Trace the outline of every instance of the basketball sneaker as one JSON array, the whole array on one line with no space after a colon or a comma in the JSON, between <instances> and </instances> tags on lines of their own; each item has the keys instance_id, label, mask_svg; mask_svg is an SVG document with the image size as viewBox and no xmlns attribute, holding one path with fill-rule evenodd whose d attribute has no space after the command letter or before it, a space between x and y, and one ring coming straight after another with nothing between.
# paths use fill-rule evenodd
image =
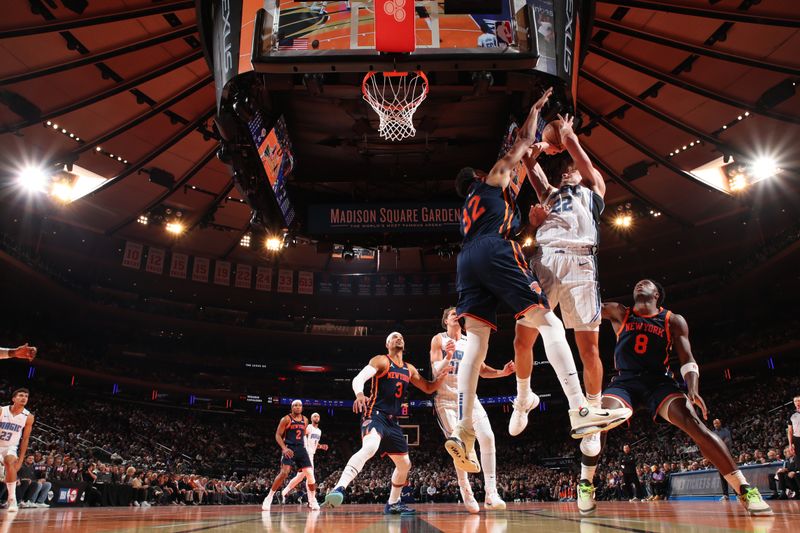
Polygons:
<instances>
[{"instance_id":1,"label":"basketball sneaker","mask_svg":"<svg viewBox=\"0 0 800 533\"><path fill-rule=\"evenodd\" d=\"M271 509L272 498L268 495L264 500L262 504L262 511L269 512Z\"/></svg>"},{"instance_id":2,"label":"basketball sneaker","mask_svg":"<svg viewBox=\"0 0 800 533\"><path fill-rule=\"evenodd\" d=\"M416 514L416 511L405 504L399 501L393 504L387 503L384 509L384 514L407 515L411 515Z\"/></svg>"},{"instance_id":3,"label":"basketball sneaker","mask_svg":"<svg viewBox=\"0 0 800 533\"><path fill-rule=\"evenodd\" d=\"M318 511L320 510L320 506L316 498L314 498L309 500L308 505L311 511Z\"/></svg>"},{"instance_id":4,"label":"basketball sneaker","mask_svg":"<svg viewBox=\"0 0 800 533\"><path fill-rule=\"evenodd\" d=\"M286 505L286 494L282 490L278 492L279 496L279 501L281 505Z\"/></svg>"},{"instance_id":5,"label":"basketball sneaker","mask_svg":"<svg viewBox=\"0 0 800 533\"><path fill-rule=\"evenodd\" d=\"M587 405L577 409L570 409L569 413L571 425L571 436L576 439L580 439L591 434L609 430L623 423L632 416L632 410L626 407L614 409L599 408Z\"/></svg>"},{"instance_id":6,"label":"basketball sneaker","mask_svg":"<svg viewBox=\"0 0 800 533\"><path fill-rule=\"evenodd\" d=\"M465 506L468 512L472 514L477 514L480 510L480 506L476 499L471 491L468 492L462 488L460 488L460 493Z\"/></svg>"},{"instance_id":7,"label":"basketball sneaker","mask_svg":"<svg viewBox=\"0 0 800 533\"><path fill-rule=\"evenodd\" d=\"M459 422L451 435L445 442L445 448L448 453L453 459L456 468L468 473L479 473L481 470L477 455L474 449L475 437L474 430L469 430L464 427L462 422Z\"/></svg>"},{"instance_id":8,"label":"basketball sneaker","mask_svg":"<svg viewBox=\"0 0 800 533\"><path fill-rule=\"evenodd\" d=\"M17 502L15 501L11 501L8 505L7 512L10 513L14 512L18 512L19 508Z\"/></svg>"},{"instance_id":9,"label":"basketball sneaker","mask_svg":"<svg viewBox=\"0 0 800 533\"><path fill-rule=\"evenodd\" d=\"M517 436L527 427L528 421L528 415L531 410L537 408L540 402L540 398L532 392L526 401L516 397L513 404L513 411L509 423L509 434L513 436Z\"/></svg>"},{"instance_id":10,"label":"basketball sneaker","mask_svg":"<svg viewBox=\"0 0 800 533\"><path fill-rule=\"evenodd\" d=\"M769 506L763 499L757 488L744 485L740 486L741 493L739 499L751 515L758 516L768 516L773 514L772 510Z\"/></svg>"},{"instance_id":11,"label":"basketball sneaker","mask_svg":"<svg viewBox=\"0 0 800 533\"><path fill-rule=\"evenodd\" d=\"M323 506L333 508L337 507L343 503L344 497L344 487L338 486L340 487L335 487L332 491L327 494L323 503Z\"/></svg>"},{"instance_id":12,"label":"basketball sneaker","mask_svg":"<svg viewBox=\"0 0 800 533\"><path fill-rule=\"evenodd\" d=\"M587 515L595 512L596 508L595 497L594 498L595 488L592 483L585 479L583 479L578 483L577 498L577 504L580 514Z\"/></svg>"},{"instance_id":13,"label":"basketball sneaker","mask_svg":"<svg viewBox=\"0 0 800 533\"><path fill-rule=\"evenodd\" d=\"M506 502L502 500L497 491L486 492L486 499L485 497L484 507L488 510L497 511L501 511L506 509Z\"/></svg>"}]
</instances>

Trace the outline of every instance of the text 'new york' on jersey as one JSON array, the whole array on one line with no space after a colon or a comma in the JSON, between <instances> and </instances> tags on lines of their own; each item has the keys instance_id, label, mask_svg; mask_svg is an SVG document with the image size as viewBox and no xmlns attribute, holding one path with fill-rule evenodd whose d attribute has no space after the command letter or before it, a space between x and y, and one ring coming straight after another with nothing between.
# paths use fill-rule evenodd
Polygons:
<instances>
[{"instance_id":1,"label":"text 'new york' on jersey","mask_svg":"<svg viewBox=\"0 0 800 533\"><path fill-rule=\"evenodd\" d=\"M627 308L623 321L617 332L617 342L614 355L616 369L621 372L649 373L659 375L670 374L669 363L672 347L672 340L669 328L669 323L672 312L661 307L655 315L637 315L632 308Z\"/></svg>"},{"instance_id":2,"label":"text 'new york' on jersey","mask_svg":"<svg viewBox=\"0 0 800 533\"><path fill-rule=\"evenodd\" d=\"M508 238L515 235L520 231L521 219L516 200L515 190L511 186L504 188L489 185L482 181L476 181L470 188L463 207L460 226L460 230L465 243L482 236L493 235Z\"/></svg>"},{"instance_id":3,"label":"text 'new york' on jersey","mask_svg":"<svg viewBox=\"0 0 800 533\"><path fill-rule=\"evenodd\" d=\"M376 411L389 415L397 416L401 414L402 406L410 380L410 370L405 361L402 366L397 365L387 354L386 357L390 363L388 369L382 373L374 376L371 381L370 398L369 405L365 414L365 418L369 418Z\"/></svg>"}]
</instances>

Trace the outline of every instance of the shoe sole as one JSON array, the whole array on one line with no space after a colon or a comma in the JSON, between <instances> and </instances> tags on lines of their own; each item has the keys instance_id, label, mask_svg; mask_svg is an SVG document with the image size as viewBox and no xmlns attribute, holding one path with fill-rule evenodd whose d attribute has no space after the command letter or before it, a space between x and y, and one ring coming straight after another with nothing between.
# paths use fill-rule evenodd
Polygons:
<instances>
[{"instance_id":1,"label":"shoe sole","mask_svg":"<svg viewBox=\"0 0 800 533\"><path fill-rule=\"evenodd\" d=\"M339 493L332 493L327 495L324 502L320 507L333 508L337 507L343 503L344 496Z\"/></svg>"},{"instance_id":2,"label":"shoe sole","mask_svg":"<svg viewBox=\"0 0 800 533\"><path fill-rule=\"evenodd\" d=\"M480 466L472 462L465 453L463 443L458 439L451 437L445 442L445 448L446 450L453 460L455 465L458 469L468 473L480 473Z\"/></svg>"},{"instance_id":3,"label":"shoe sole","mask_svg":"<svg viewBox=\"0 0 800 533\"><path fill-rule=\"evenodd\" d=\"M611 421L608 423L601 426L597 425L583 427L579 428L571 429L570 434L573 439L581 439L588 436L615 428L627 421L631 417L621 417Z\"/></svg>"},{"instance_id":4,"label":"shoe sole","mask_svg":"<svg viewBox=\"0 0 800 533\"><path fill-rule=\"evenodd\" d=\"M774 515L774 513L771 508L762 511L758 511L748 510L748 513L752 516L770 516Z\"/></svg>"},{"instance_id":5,"label":"shoe sole","mask_svg":"<svg viewBox=\"0 0 800 533\"><path fill-rule=\"evenodd\" d=\"M507 506L505 505L499 506L501 505L490 505L484 504L484 508L487 510L494 511L501 511L506 510Z\"/></svg>"},{"instance_id":6,"label":"shoe sole","mask_svg":"<svg viewBox=\"0 0 800 533\"><path fill-rule=\"evenodd\" d=\"M595 507L590 508L592 509L584 510L579 508L579 514L583 515L584 516L589 515L595 513L596 509L596 505Z\"/></svg>"}]
</instances>

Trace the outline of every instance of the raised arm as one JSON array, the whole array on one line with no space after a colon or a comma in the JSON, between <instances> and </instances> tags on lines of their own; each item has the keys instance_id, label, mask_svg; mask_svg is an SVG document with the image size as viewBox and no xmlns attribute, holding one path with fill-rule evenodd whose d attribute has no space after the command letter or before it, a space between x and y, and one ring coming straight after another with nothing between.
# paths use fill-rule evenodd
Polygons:
<instances>
[{"instance_id":1,"label":"raised arm","mask_svg":"<svg viewBox=\"0 0 800 533\"><path fill-rule=\"evenodd\" d=\"M519 130L515 142L509 151L497 161L490 171L485 181L489 185L503 188L507 187L510 180L510 174L513 169L522 159L533 145L534 147L536 129L539 113L552 93L552 88L548 88L537 102L533 105L525 122ZM544 150L544 146L538 146L536 156Z\"/></svg>"},{"instance_id":2,"label":"raised arm","mask_svg":"<svg viewBox=\"0 0 800 533\"><path fill-rule=\"evenodd\" d=\"M482 364L480 371L480 377L489 379L505 377L514 373L515 371L515 366L514 361L508 361L502 369L496 369L485 364L486 363Z\"/></svg>"},{"instance_id":3,"label":"raised arm","mask_svg":"<svg viewBox=\"0 0 800 533\"><path fill-rule=\"evenodd\" d=\"M701 409L704 419L707 420L707 408L703 400L699 394L699 368L693 356L689 340L688 325L682 315L670 314L670 317L668 326L671 339L681 364L681 373L687 385L687 394L689 399L692 404L696 405Z\"/></svg>"},{"instance_id":4,"label":"raised arm","mask_svg":"<svg viewBox=\"0 0 800 533\"><path fill-rule=\"evenodd\" d=\"M582 180L582 184L591 189L603 198L606 191L606 185L599 171L595 169L590 159L582 147L577 136L573 129L573 122L574 118L566 114L564 118L559 115L558 118L562 120L562 124L560 131L562 146L567 150L574 162L577 169L581 175Z\"/></svg>"},{"instance_id":5,"label":"raised arm","mask_svg":"<svg viewBox=\"0 0 800 533\"><path fill-rule=\"evenodd\" d=\"M537 160L538 156L546 149L548 143L537 143L524 155L522 160L526 167L528 179L537 195L539 202L545 202L549 195L557 189L549 183L546 175Z\"/></svg>"},{"instance_id":6,"label":"raised arm","mask_svg":"<svg viewBox=\"0 0 800 533\"><path fill-rule=\"evenodd\" d=\"M0 348L0 359L18 358L32 360L35 358L38 348L30 346L26 343L16 348Z\"/></svg>"},{"instance_id":7,"label":"raised arm","mask_svg":"<svg viewBox=\"0 0 800 533\"><path fill-rule=\"evenodd\" d=\"M622 304L615 302L603 302L601 308L601 318L611 321L613 327L615 331L618 331L624 321L627 308Z\"/></svg>"},{"instance_id":8,"label":"raised arm","mask_svg":"<svg viewBox=\"0 0 800 533\"><path fill-rule=\"evenodd\" d=\"M363 392L364 387L367 381L377 374L382 374L388 370L389 364L388 357L381 355L372 358L367 366L364 367L356 377L352 380L352 387L356 397L353 407L353 411L358 413L366 411L366 398ZM375 395L375 390L371 392Z\"/></svg>"}]
</instances>

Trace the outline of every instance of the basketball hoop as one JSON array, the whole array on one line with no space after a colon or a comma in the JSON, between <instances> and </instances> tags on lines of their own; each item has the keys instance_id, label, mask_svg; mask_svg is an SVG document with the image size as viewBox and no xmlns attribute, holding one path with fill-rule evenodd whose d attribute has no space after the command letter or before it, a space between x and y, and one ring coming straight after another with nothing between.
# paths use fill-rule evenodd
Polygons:
<instances>
[{"instance_id":1,"label":"basketball hoop","mask_svg":"<svg viewBox=\"0 0 800 533\"><path fill-rule=\"evenodd\" d=\"M398 141L415 135L416 131L413 125L413 114L428 94L428 79L422 71L411 72L370 72L366 74L362 83L363 98L367 101L379 116L380 122L378 131L380 136L391 141Z\"/></svg>"}]
</instances>

